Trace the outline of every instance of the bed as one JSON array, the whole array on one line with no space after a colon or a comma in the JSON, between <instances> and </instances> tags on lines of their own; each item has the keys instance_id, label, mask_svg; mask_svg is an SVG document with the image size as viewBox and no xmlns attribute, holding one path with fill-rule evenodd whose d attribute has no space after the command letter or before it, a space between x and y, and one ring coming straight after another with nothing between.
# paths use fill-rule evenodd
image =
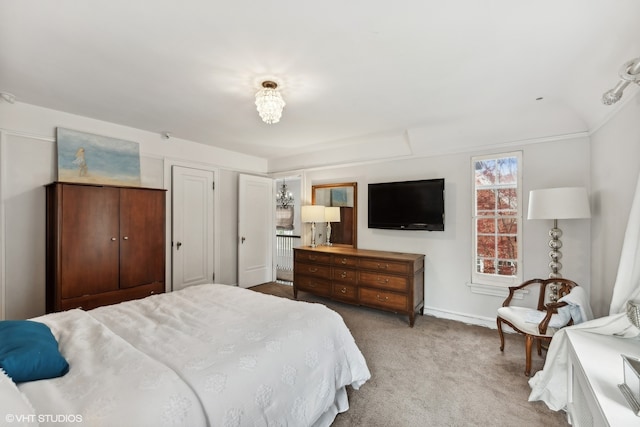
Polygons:
<instances>
[{"instance_id":1,"label":"bed","mask_svg":"<svg viewBox=\"0 0 640 427\"><path fill-rule=\"evenodd\" d=\"M227 285L209 284L189 287L183 290L85 311L77 309L47 315L31 320L48 325L68 366L68 373L56 378L22 382L16 386L0 372L0 414L13 425L78 425L78 421L91 426L133 425L140 426L326 426L331 424L337 414L348 409L346 385L358 389L371 377L368 367L350 332L338 314L322 305L289 300Z\"/></svg>"}]
</instances>

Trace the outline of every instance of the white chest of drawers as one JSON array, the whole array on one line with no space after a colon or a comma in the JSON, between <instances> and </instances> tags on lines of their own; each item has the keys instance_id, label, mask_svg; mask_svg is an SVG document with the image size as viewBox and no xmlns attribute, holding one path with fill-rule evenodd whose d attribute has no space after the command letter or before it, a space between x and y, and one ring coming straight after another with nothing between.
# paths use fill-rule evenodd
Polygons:
<instances>
[{"instance_id":1,"label":"white chest of drawers","mask_svg":"<svg viewBox=\"0 0 640 427\"><path fill-rule=\"evenodd\" d=\"M628 339L605 335L601 335L579 330L567 330L567 336L569 344L568 397L568 413L569 421L573 427L601 427L608 426L615 427L640 426L640 419L631 409L622 393L617 386L623 382L623 368L621 354L640 358L640 340L636 338Z\"/></svg>"}]
</instances>

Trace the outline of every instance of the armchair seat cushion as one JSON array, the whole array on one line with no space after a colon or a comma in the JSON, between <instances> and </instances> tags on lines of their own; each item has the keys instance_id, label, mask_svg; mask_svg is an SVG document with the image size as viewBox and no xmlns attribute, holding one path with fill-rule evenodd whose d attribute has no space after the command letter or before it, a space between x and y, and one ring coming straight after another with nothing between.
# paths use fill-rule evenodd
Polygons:
<instances>
[{"instance_id":1,"label":"armchair seat cushion","mask_svg":"<svg viewBox=\"0 0 640 427\"><path fill-rule=\"evenodd\" d=\"M524 333L536 336L549 337L553 336L557 329L567 324L567 321L563 323L564 317L557 314L553 314L546 334L542 335L538 329L538 323L544 317L545 313L531 308L512 306L505 307L500 307L497 312L498 316L505 320ZM539 313L543 316L536 323L532 323L529 319L539 316L537 313ZM553 326L557 326L557 328L551 327Z\"/></svg>"}]
</instances>

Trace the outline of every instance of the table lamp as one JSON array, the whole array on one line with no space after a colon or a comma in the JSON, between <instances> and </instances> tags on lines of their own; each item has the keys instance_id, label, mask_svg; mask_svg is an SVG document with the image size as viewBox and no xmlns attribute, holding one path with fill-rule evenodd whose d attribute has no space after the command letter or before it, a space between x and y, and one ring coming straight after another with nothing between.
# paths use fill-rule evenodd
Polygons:
<instances>
[{"instance_id":1,"label":"table lamp","mask_svg":"<svg viewBox=\"0 0 640 427\"><path fill-rule=\"evenodd\" d=\"M311 247L316 247L315 234L315 223L325 221L325 207L321 205L307 205L301 207L301 218L302 222L307 223L311 223Z\"/></svg>"}]
</instances>

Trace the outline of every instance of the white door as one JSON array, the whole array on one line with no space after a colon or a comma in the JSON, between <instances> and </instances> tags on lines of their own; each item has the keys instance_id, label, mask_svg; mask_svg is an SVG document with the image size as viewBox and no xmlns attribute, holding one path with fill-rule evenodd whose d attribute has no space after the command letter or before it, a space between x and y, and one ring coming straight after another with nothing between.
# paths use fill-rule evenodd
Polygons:
<instances>
[{"instance_id":1,"label":"white door","mask_svg":"<svg viewBox=\"0 0 640 427\"><path fill-rule=\"evenodd\" d=\"M183 167L173 165L172 170L172 288L175 291L191 285L214 282L214 193L214 172Z\"/></svg>"},{"instance_id":2,"label":"white door","mask_svg":"<svg viewBox=\"0 0 640 427\"><path fill-rule=\"evenodd\" d=\"M238 234L238 285L245 288L273 280L273 236L275 232L274 219L274 206L273 179L239 174Z\"/></svg>"}]
</instances>

